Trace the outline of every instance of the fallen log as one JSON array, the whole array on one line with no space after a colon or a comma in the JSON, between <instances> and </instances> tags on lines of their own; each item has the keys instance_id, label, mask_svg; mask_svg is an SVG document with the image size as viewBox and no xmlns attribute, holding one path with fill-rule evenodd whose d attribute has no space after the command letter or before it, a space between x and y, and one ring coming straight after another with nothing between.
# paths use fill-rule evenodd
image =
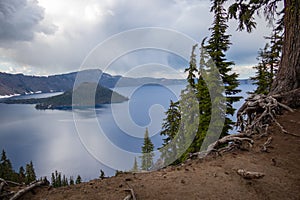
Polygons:
<instances>
[{"instance_id":1,"label":"fallen log","mask_svg":"<svg viewBox=\"0 0 300 200\"><path fill-rule=\"evenodd\" d=\"M239 169L236 171L238 172L236 173L245 179L259 179L264 177L266 175L264 174L259 172L255 172L247 171L243 169Z\"/></svg>"},{"instance_id":2,"label":"fallen log","mask_svg":"<svg viewBox=\"0 0 300 200\"><path fill-rule=\"evenodd\" d=\"M30 191L35 188L39 186L47 184L46 183L46 181L44 180L40 181L38 181L32 184L25 188L20 190L11 197L10 200L16 200L26 193L26 192Z\"/></svg>"}]
</instances>

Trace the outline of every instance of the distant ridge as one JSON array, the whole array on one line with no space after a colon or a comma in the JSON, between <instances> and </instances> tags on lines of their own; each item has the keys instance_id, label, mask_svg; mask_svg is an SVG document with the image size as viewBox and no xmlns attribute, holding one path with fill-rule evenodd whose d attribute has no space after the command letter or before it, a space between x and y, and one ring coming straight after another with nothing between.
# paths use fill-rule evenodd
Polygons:
<instances>
[{"instance_id":1,"label":"distant ridge","mask_svg":"<svg viewBox=\"0 0 300 200\"><path fill-rule=\"evenodd\" d=\"M55 92L63 92L72 89L77 75L79 73L82 78L81 82L87 82L90 80L95 80L101 76L99 83L103 86L108 88L112 88L116 86L120 87L131 86L136 86L141 85L147 83L155 83L163 85L167 85L184 84L186 80L178 79L152 78L148 77L140 78L131 78L119 76L113 76L109 74L105 73L98 69L91 69L78 72L47 76L32 76L20 74L16 74L0 73L0 96L8 95L21 94L33 93L40 92L44 93Z\"/></svg>"}]
</instances>

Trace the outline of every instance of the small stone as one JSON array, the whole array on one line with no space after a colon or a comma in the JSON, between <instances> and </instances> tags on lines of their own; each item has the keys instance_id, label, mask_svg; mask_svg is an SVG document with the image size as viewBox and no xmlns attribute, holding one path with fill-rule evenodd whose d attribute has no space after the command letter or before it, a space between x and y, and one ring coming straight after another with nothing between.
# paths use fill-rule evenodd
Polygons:
<instances>
[{"instance_id":1,"label":"small stone","mask_svg":"<svg viewBox=\"0 0 300 200\"><path fill-rule=\"evenodd\" d=\"M120 183L119 188L122 188L123 186L123 184L121 184Z\"/></svg>"},{"instance_id":2,"label":"small stone","mask_svg":"<svg viewBox=\"0 0 300 200\"><path fill-rule=\"evenodd\" d=\"M182 179L181 182L183 184L185 184L185 180Z\"/></svg>"},{"instance_id":3,"label":"small stone","mask_svg":"<svg viewBox=\"0 0 300 200\"><path fill-rule=\"evenodd\" d=\"M132 181L132 179L130 178L126 178L125 181Z\"/></svg>"}]
</instances>

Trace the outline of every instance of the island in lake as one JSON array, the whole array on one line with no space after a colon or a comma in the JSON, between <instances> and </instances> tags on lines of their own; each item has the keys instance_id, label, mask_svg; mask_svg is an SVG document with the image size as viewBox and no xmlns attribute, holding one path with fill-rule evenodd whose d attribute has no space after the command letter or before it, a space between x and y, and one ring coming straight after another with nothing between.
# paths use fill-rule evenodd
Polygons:
<instances>
[{"instance_id":1,"label":"island in lake","mask_svg":"<svg viewBox=\"0 0 300 200\"><path fill-rule=\"evenodd\" d=\"M36 104L35 108L44 110L45 109L61 109L65 110L67 109L71 109L75 107L79 108L86 107L99 107L104 104L117 103L123 102L128 100L128 98L121 95L120 94L100 85L101 84L84 82L82 83L73 90L69 90L59 95L46 98L19 99L7 99L3 101L3 103L12 104Z\"/></svg>"}]
</instances>

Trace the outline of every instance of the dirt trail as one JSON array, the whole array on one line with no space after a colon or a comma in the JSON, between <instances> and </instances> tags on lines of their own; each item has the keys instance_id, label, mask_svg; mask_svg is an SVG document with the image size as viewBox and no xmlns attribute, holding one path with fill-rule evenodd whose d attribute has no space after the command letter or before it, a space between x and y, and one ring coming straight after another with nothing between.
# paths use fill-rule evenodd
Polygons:
<instances>
[{"instance_id":1,"label":"dirt trail","mask_svg":"<svg viewBox=\"0 0 300 200\"><path fill-rule=\"evenodd\" d=\"M262 145L267 139L267 137L255 140L255 144L251 151L238 151L227 153L220 157L203 160L194 160L186 163L182 166L170 167L152 173L123 174L108 179L100 180L95 180L70 187L54 188L43 187L35 189L35 192L26 194L23 198L25 200L45 199L49 200L68 199L123 199L130 193L124 190L130 187L134 190L137 199L169 199L173 200L180 199L241 199L245 200L262 199L296 199L300 200L300 138L282 133L279 128L274 125L269 128L268 132L273 138L272 143L268 153L260 151ZM300 135L300 108L295 113L286 113L279 117L279 121L289 133ZM243 169L251 171L260 172L266 174L263 178L255 180L245 180L236 173L238 169Z\"/></svg>"}]
</instances>

